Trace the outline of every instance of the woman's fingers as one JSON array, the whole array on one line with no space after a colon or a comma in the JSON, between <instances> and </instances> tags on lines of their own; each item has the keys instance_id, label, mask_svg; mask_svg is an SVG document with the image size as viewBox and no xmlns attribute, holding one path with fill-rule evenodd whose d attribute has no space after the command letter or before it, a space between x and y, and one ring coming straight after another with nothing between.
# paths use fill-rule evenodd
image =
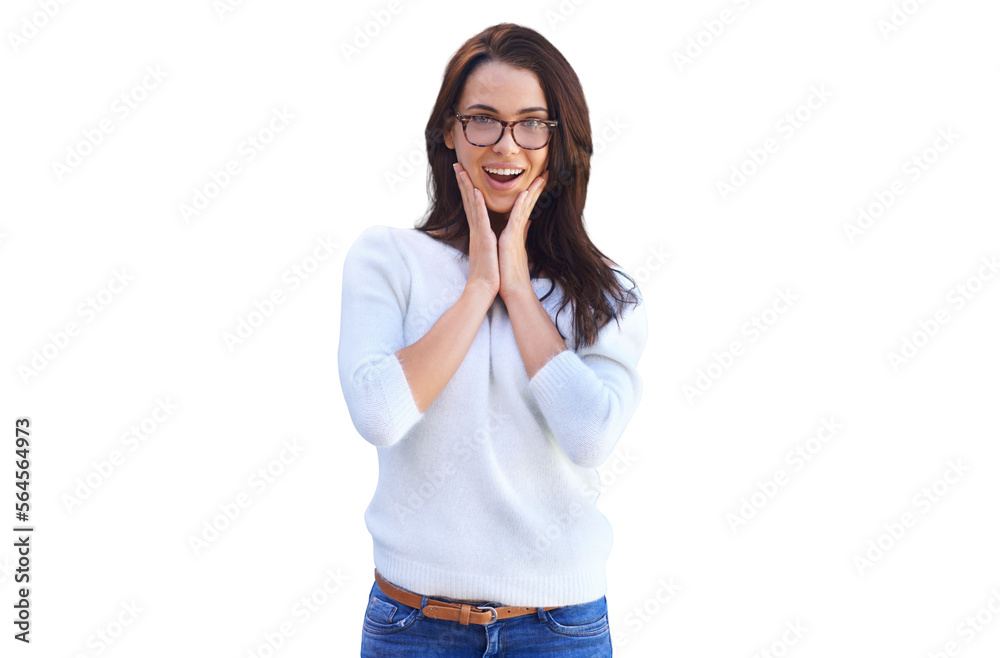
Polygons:
<instances>
[{"instance_id":1,"label":"woman's fingers","mask_svg":"<svg viewBox=\"0 0 1000 658\"><path fill-rule=\"evenodd\" d=\"M471 206L471 200L468 188L466 184L464 173L465 173L460 164L456 162L452 167L455 171L458 184L464 207L467 211Z\"/></svg>"},{"instance_id":2,"label":"woman's fingers","mask_svg":"<svg viewBox=\"0 0 1000 658\"><path fill-rule=\"evenodd\" d=\"M532 208L547 184L549 174L547 170L540 176L536 180L532 182L532 186L529 186L529 190L534 186L532 203L531 204ZM529 213L530 215L530 208Z\"/></svg>"},{"instance_id":3,"label":"woman's fingers","mask_svg":"<svg viewBox=\"0 0 1000 658\"><path fill-rule=\"evenodd\" d=\"M535 204L548 180L548 172L546 171L532 182L528 189L519 194L512 209L509 219L517 225L528 220Z\"/></svg>"},{"instance_id":4,"label":"woman's fingers","mask_svg":"<svg viewBox=\"0 0 1000 658\"><path fill-rule=\"evenodd\" d=\"M475 213L481 223L485 221L485 225L489 225L488 212L486 207L484 198L480 190L477 187L474 191Z\"/></svg>"},{"instance_id":5,"label":"woman's fingers","mask_svg":"<svg viewBox=\"0 0 1000 658\"><path fill-rule=\"evenodd\" d=\"M470 234L474 231L477 233L481 227L481 222L485 219L488 225L488 215L482 193L472 185L471 180L468 174L460 164L456 163L455 167L459 183L460 190L462 194L463 203L470 228Z\"/></svg>"},{"instance_id":6,"label":"woman's fingers","mask_svg":"<svg viewBox=\"0 0 1000 658\"><path fill-rule=\"evenodd\" d=\"M474 187L468 174L457 162L454 167L462 197L469 230L469 280L477 279L483 281L495 292L499 289L499 269L497 259L497 242L491 227L484 196L480 190Z\"/></svg>"}]
</instances>

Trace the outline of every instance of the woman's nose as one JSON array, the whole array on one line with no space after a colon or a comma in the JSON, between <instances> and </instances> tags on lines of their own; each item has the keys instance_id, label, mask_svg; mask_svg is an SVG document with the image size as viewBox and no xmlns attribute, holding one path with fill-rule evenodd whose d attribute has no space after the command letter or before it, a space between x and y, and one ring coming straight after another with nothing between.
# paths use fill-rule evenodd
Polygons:
<instances>
[{"instance_id":1,"label":"woman's nose","mask_svg":"<svg viewBox=\"0 0 1000 658\"><path fill-rule=\"evenodd\" d=\"M493 145L493 150L497 153L513 153L519 150L519 148L513 138L512 130L512 126L505 126L502 133L500 141Z\"/></svg>"}]
</instances>

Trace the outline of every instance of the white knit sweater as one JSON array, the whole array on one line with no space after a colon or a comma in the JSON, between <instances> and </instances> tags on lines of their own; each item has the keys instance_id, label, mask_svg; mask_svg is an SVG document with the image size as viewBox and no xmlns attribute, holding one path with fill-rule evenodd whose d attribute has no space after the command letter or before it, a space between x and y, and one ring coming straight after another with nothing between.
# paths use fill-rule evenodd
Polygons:
<instances>
[{"instance_id":1,"label":"white knit sweater","mask_svg":"<svg viewBox=\"0 0 1000 658\"><path fill-rule=\"evenodd\" d=\"M468 278L468 258L460 251L418 230L374 225L363 231L345 255L338 367L343 392L355 429L377 449L379 473L375 494L363 517L373 538L375 567L392 583L420 594L507 605L558 606L587 602L607 594L605 569L613 538L611 525L595 505L601 487L596 467L609 457L639 403L643 383L636 368L648 336L644 304L626 306L625 316L602 327L596 344L576 349L572 328L572 302L558 314L558 326L569 348L549 360L529 381L505 306L498 294L455 375L426 411L420 414L395 351L416 342L459 297ZM542 304L554 319L561 301L559 285ZM539 299L551 288L551 279L532 280ZM626 291L633 284L618 273Z\"/></svg>"}]
</instances>

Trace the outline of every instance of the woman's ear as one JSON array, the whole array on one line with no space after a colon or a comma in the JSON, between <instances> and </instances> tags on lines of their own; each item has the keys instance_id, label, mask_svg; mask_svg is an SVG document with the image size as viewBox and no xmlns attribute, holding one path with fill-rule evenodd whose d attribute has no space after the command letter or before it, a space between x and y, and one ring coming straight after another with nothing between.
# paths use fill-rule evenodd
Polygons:
<instances>
[{"instance_id":1,"label":"woman's ear","mask_svg":"<svg viewBox=\"0 0 1000 658\"><path fill-rule=\"evenodd\" d=\"M455 146L452 131L456 121L454 117L447 117L444 123L445 127L442 133L443 140L446 147L451 150L455 150Z\"/></svg>"}]
</instances>

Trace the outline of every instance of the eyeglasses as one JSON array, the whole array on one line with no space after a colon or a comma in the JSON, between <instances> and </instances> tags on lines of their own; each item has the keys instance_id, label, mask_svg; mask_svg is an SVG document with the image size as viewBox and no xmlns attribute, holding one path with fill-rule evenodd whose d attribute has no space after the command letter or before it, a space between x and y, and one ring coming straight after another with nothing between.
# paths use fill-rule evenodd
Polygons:
<instances>
[{"instance_id":1,"label":"eyeglasses","mask_svg":"<svg viewBox=\"0 0 1000 658\"><path fill-rule=\"evenodd\" d=\"M522 148L529 150L535 150L543 148L547 145L559 121L532 118L513 121L502 121L486 115L463 115L456 112L455 116L463 124L463 132L468 142L475 146L491 146L499 142L502 138L505 130L509 125L515 143Z\"/></svg>"}]
</instances>

